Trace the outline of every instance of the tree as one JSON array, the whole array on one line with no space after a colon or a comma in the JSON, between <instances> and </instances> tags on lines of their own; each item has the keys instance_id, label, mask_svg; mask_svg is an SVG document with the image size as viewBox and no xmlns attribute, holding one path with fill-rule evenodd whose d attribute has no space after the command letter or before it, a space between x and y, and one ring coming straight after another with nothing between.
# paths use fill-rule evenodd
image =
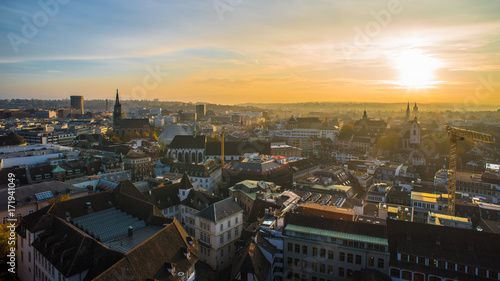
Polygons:
<instances>
[{"instance_id":1,"label":"tree","mask_svg":"<svg viewBox=\"0 0 500 281\"><path fill-rule=\"evenodd\" d=\"M380 138L377 143L377 147L380 149L388 151L391 155L399 146L400 140L400 135L395 132L389 132L388 134L381 137Z\"/></svg>"},{"instance_id":2,"label":"tree","mask_svg":"<svg viewBox=\"0 0 500 281\"><path fill-rule=\"evenodd\" d=\"M151 135L151 140L156 141L158 141L158 137L156 132L153 132Z\"/></svg>"},{"instance_id":3,"label":"tree","mask_svg":"<svg viewBox=\"0 0 500 281\"><path fill-rule=\"evenodd\" d=\"M121 142L121 140L116 136L112 136L111 139L111 141L116 142Z\"/></svg>"},{"instance_id":4,"label":"tree","mask_svg":"<svg viewBox=\"0 0 500 281\"><path fill-rule=\"evenodd\" d=\"M139 132L135 131L134 136L136 138L140 138L141 136Z\"/></svg>"},{"instance_id":5,"label":"tree","mask_svg":"<svg viewBox=\"0 0 500 281\"><path fill-rule=\"evenodd\" d=\"M148 132L144 132L142 136L145 138L149 138L149 133Z\"/></svg>"},{"instance_id":6,"label":"tree","mask_svg":"<svg viewBox=\"0 0 500 281\"><path fill-rule=\"evenodd\" d=\"M343 139L348 138L350 138L354 133L354 125L352 124L344 124L341 129L339 134L339 138Z\"/></svg>"},{"instance_id":7,"label":"tree","mask_svg":"<svg viewBox=\"0 0 500 281\"><path fill-rule=\"evenodd\" d=\"M129 141L132 137L132 136L131 132L127 132L124 137L123 140L125 141Z\"/></svg>"}]
</instances>

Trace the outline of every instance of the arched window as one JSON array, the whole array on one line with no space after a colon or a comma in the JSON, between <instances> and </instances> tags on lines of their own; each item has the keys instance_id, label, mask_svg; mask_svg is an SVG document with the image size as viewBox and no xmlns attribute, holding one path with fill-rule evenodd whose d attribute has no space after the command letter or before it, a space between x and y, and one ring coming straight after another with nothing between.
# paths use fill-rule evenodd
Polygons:
<instances>
[{"instance_id":1,"label":"arched window","mask_svg":"<svg viewBox=\"0 0 500 281\"><path fill-rule=\"evenodd\" d=\"M198 161L199 163L203 162L203 155L200 151L198 154Z\"/></svg>"}]
</instances>

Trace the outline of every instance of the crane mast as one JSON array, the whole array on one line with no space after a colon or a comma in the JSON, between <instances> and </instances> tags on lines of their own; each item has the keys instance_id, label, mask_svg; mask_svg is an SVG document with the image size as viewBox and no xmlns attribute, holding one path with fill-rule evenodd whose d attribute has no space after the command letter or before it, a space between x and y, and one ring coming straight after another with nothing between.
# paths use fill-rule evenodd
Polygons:
<instances>
[{"instance_id":1,"label":"crane mast","mask_svg":"<svg viewBox=\"0 0 500 281\"><path fill-rule=\"evenodd\" d=\"M456 177L457 155L458 140L462 140L465 138L469 138L474 141L493 144L495 141L494 137L490 135L474 131L453 127L449 126L445 126L446 132L447 130L450 146L448 178L448 215L455 216L455 209Z\"/></svg>"}]
</instances>

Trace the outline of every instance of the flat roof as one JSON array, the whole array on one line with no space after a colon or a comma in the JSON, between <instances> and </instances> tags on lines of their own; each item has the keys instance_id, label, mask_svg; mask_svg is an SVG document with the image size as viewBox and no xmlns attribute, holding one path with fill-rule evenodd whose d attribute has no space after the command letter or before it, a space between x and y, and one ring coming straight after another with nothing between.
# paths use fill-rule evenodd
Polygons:
<instances>
[{"instance_id":1,"label":"flat roof","mask_svg":"<svg viewBox=\"0 0 500 281\"><path fill-rule=\"evenodd\" d=\"M426 202L433 203L438 203L438 199L441 201L447 201L448 199L448 194L439 194L427 193L411 191L411 199L413 200Z\"/></svg>"},{"instance_id":2,"label":"flat roof","mask_svg":"<svg viewBox=\"0 0 500 281\"><path fill-rule=\"evenodd\" d=\"M356 234L327 230L308 227L301 226L289 224L285 228L285 230L298 232L329 237L338 239L342 239L361 242L375 244L379 245L388 246L388 240L384 238L375 237Z\"/></svg>"}]
</instances>

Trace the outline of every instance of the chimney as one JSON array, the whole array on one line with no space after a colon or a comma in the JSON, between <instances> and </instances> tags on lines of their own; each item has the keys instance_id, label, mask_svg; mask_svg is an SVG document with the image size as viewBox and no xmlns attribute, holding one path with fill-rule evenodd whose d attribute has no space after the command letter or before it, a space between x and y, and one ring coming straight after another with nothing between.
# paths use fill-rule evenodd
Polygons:
<instances>
[{"instance_id":1,"label":"chimney","mask_svg":"<svg viewBox=\"0 0 500 281\"><path fill-rule=\"evenodd\" d=\"M87 208L87 213L93 213L91 202L89 201L90 202L86 202Z\"/></svg>"},{"instance_id":2,"label":"chimney","mask_svg":"<svg viewBox=\"0 0 500 281\"><path fill-rule=\"evenodd\" d=\"M134 236L133 235L133 228L134 227L130 226L128 228L128 237Z\"/></svg>"}]
</instances>

